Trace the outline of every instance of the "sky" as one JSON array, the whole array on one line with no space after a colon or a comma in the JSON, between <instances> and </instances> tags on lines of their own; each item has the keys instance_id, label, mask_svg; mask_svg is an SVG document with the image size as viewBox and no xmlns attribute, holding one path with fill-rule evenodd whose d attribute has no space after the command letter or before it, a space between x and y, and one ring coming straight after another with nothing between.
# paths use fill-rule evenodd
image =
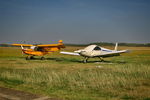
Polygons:
<instances>
[{"instance_id":1,"label":"sky","mask_svg":"<svg viewBox=\"0 0 150 100\"><path fill-rule=\"evenodd\" d=\"M150 43L150 0L0 0L0 43L53 43L53 42L57 43L57 41L61 39L66 43L83 44L95 42L111 42L115 43L115 42L138 43Z\"/></svg>"}]
</instances>

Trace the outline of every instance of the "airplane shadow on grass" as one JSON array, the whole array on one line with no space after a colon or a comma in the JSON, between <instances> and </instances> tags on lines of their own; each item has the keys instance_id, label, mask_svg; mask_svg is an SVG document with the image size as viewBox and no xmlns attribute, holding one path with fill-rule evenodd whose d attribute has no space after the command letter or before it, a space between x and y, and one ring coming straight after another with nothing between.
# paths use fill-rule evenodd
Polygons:
<instances>
[{"instance_id":1,"label":"airplane shadow on grass","mask_svg":"<svg viewBox=\"0 0 150 100\"><path fill-rule=\"evenodd\" d=\"M59 62L76 62L80 63L83 62L77 59L69 59L61 57L62 58L47 58L47 60L53 60Z\"/></svg>"},{"instance_id":2,"label":"airplane shadow on grass","mask_svg":"<svg viewBox=\"0 0 150 100\"><path fill-rule=\"evenodd\" d=\"M87 61L87 63L91 63L104 64L126 64L128 62L122 61L112 61L104 60L102 61L98 60L90 61L91 60ZM82 63L83 63L83 61L79 61Z\"/></svg>"},{"instance_id":3,"label":"airplane shadow on grass","mask_svg":"<svg viewBox=\"0 0 150 100\"><path fill-rule=\"evenodd\" d=\"M46 60L53 60L57 62L73 62L80 63L84 63L83 60L84 59L71 59L67 58L69 59L65 58L61 57L62 58L46 58ZM86 62L89 63L100 63L113 64L125 64L128 62L124 61L114 61L102 60L104 61L96 60L91 60L93 61L90 60Z\"/></svg>"},{"instance_id":4,"label":"airplane shadow on grass","mask_svg":"<svg viewBox=\"0 0 150 100\"><path fill-rule=\"evenodd\" d=\"M46 58L43 60L49 60L59 62L73 62L80 63L84 63L83 60L83 59L67 58L61 57L59 58ZM102 60L104 61L96 60L88 60L87 63L99 63L99 64L103 63L104 65L104 63L109 64L125 64L128 62L124 61L114 61ZM32 60L42 60L39 58L35 58L33 59L29 59ZM22 57L21 56L21 58L22 58Z\"/></svg>"}]
</instances>

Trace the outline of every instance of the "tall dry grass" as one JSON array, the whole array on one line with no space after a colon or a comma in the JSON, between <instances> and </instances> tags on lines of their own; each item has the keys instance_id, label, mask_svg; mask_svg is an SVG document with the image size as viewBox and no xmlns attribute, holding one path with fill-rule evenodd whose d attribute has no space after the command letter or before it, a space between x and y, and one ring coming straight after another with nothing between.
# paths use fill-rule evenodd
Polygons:
<instances>
[{"instance_id":1,"label":"tall dry grass","mask_svg":"<svg viewBox=\"0 0 150 100\"><path fill-rule=\"evenodd\" d=\"M61 55L57 53L51 55L50 58L44 61L37 60L26 61L21 54L21 52L18 56L18 48L15 52L15 49L9 48L7 53L3 53L0 57L0 85L5 86L11 87L33 92L46 94L47 95L54 96L66 99L73 100L103 100L130 99L141 100L145 99L146 100L150 98L150 52L146 50L136 51L129 54L125 54L124 56L111 58L106 59L107 62L99 62L101 63L93 62L98 59L94 59L90 60L91 62L84 64L80 62L81 58L72 56L67 56ZM71 50L76 48L71 47L70 51Z\"/></svg>"}]
</instances>

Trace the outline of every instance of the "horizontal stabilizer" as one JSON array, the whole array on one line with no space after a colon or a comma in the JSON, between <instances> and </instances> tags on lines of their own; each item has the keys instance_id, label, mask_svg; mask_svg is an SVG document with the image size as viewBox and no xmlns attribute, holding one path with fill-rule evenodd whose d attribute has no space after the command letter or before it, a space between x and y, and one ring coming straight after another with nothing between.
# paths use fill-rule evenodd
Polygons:
<instances>
[{"instance_id":1,"label":"horizontal stabilizer","mask_svg":"<svg viewBox=\"0 0 150 100\"><path fill-rule=\"evenodd\" d=\"M59 53L63 54L74 55L79 55L77 56L81 55L79 53L69 52L63 52L63 51Z\"/></svg>"},{"instance_id":2,"label":"horizontal stabilizer","mask_svg":"<svg viewBox=\"0 0 150 100\"><path fill-rule=\"evenodd\" d=\"M120 53L128 53L132 51L129 50L123 50L119 51L116 52Z\"/></svg>"}]
</instances>

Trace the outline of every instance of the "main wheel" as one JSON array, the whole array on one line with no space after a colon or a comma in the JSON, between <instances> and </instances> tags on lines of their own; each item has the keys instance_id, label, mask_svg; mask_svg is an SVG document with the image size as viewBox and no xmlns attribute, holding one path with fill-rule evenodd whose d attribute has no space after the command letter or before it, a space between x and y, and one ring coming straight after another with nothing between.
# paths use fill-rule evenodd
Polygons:
<instances>
[{"instance_id":1,"label":"main wheel","mask_svg":"<svg viewBox=\"0 0 150 100\"><path fill-rule=\"evenodd\" d=\"M33 55L32 57L31 55L30 59L34 59Z\"/></svg>"},{"instance_id":2,"label":"main wheel","mask_svg":"<svg viewBox=\"0 0 150 100\"><path fill-rule=\"evenodd\" d=\"M43 57L41 57L41 60L45 60L45 58Z\"/></svg>"},{"instance_id":3,"label":"main wheel","mask_svg":"<svg viewBox=\"0 0 150 100\"><path fill-rule=\"evenodd\" d=\"M85 57L83 61L83 63L87 63L88 57Z\"/></svg>"}]
</instances>

